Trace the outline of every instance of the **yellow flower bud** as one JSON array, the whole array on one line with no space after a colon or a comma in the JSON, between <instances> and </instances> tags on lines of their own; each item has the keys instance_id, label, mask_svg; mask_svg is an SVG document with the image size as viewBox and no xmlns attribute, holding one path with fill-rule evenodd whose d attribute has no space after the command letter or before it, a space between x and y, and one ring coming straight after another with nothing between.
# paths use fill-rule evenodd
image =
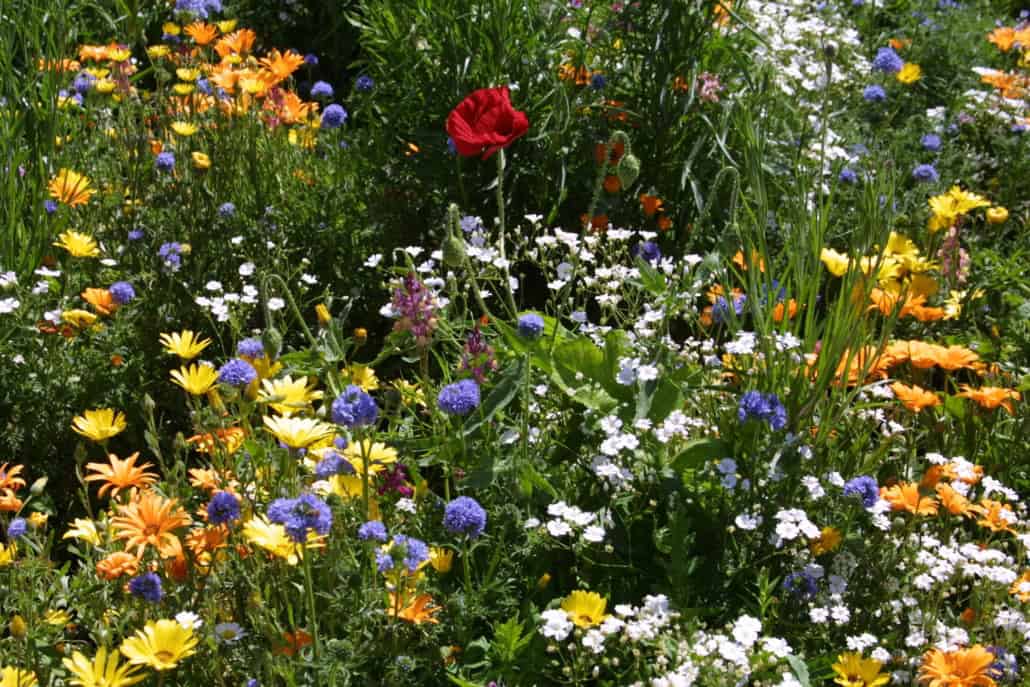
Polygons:
<instances>
[{"instance_id":1,"label":"yellow flower bud","mask_svg":"<svg viewBox=\"0 0 1030 687\"><path fill-rule=\"evenodd\" d=\"M367 340L368 333L366 329L362 327L354 328L353 336L357 345L363 345Z\"/></svg>"},{"instance_id":2,"label":"yellow flower bud","mask_svg":"<svg viewBox=\"0 0 1030 687\"><path fill-rule=\"evenodd\" d=\"M987 221L991 224L1000 224L1005 222L1009 218L1009 213L1007 209L999 206L989 208L986 212Z\"/></svg>"},{"instance_id":3,"label":"yellow flower bud","mask_svg":"<svg viewBox=\"0 0 1030 687\"><path fill-rule=\"evenodd\" d=\"M316 305L315 310L319 324L326 327L330 322L332 318L328 308L322 303Z\"/></svg>"},{"instance_id":4,"label":"yellow flower bud","mask_svg":"<svg viewBox=\"0 0 1030 687\"><path fill-rule=\"evenodd\" d=\"M27 624L24 618L20 614L15 614L12 618L9 624L9 631L12 637L19 639L23 639L27 633Z\"/></svg>"},{"instance_id":5,"label":"yellow flower bud","mask_svg":"<svg viewBox=\"0 0 1030 687\"><path fill-rule=\"evenodd\" d=\"M193 152L191 156L192 158L194 168L200 171L204 171L210 168L211 162L209 156L201 152Z\"/></svg>"},{"instance_id":6,"label":"yellow flower bud","mask_svg":"<svg viewBox=\"0 0 1030 687\"><path fill-rule=\"evenodd\" d=\"M537 587L541 590L545 589L549 584L551 580L551 576L549 573L545 573L541 575L537 582Z\"/></svg>"}]
</instances>

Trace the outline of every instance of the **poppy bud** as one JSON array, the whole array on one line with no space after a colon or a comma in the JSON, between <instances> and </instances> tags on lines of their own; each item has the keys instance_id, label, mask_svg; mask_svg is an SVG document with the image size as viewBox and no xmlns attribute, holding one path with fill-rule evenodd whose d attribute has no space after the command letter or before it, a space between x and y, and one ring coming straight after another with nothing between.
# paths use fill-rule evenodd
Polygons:
<instances>
[{"instance_id":1,"label":"poppy bud","mask_svg":"<svg viewBox=\"0 0 1030 687\"><path fill-rule=\"evenodd\" d=\"M281 351L283 340L281 333L273 327L269 327L262 335L262 343L266 354L272 360L277 359Z\"/></svg>"},{"instance_id":2,"label":"poppy bud","mask_svg":"<svg viewBox=\"0 0 1030 687\"><path fill-rule=\"evenodd\" d=\"M620 182L623 188L627 188L633 184L639 176L641 168L639 159L635 156L631 154L626 154L621 158L616 171Z\"/></svg>"}]
</instances>

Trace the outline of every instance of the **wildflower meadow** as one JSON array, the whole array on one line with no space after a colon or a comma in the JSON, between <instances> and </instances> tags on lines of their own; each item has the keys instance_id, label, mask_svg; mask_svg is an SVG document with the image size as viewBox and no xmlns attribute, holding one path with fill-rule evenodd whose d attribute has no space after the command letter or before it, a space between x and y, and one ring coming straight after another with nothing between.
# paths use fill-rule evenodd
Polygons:
<instances>
[{"instance_id":1,"label":"wildflower meadow","mask_svg":"<svg viewBox=\"0 0 1030 687\"><path fill-rule=\"evenodd\" d=\"M338 687L376 685L683 687L1002 687L1030 684L1030 258L1030 9L1008 0L1 0L0 22L0 687Z\"/></svg>"}]
</instances>

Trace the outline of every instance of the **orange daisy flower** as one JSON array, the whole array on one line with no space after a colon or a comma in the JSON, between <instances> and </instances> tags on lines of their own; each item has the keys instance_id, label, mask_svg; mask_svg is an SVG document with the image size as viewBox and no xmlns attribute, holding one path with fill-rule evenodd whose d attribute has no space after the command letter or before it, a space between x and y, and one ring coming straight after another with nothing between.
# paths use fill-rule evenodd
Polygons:
<instances>
[{"instance_id":1,"label":"orange daisy flower","mask_svg":"<svg viewBox=\"0 0 1030 687\"><path fill-rule=\"evenodd\" d=\"M290 77L303 63L303 57L295 51L289 50L285 53L280 53L278 49L273 49L268 55L259 61L264 68L271 77L272 84L276 84Z\"/></svg>"},{"instance_id":2,"label":"orange daisy flower","mask_svg":"<svg viewBox=\"0 0 1030 687\"><path fill-rule=\"evenodd\" d=\"M278 114L283 123L288 124L293 124L306 121L314 114L318 112L318 104L311 102L304 102L295 92L289 91L284 93L278 107Z\"/></svg>"},{"instance_id":3,"label":"orange daisy flower","mask_svg":"<svg viewBox=\"0 0 1030 687\"><path fill-rule=\"evenodd\" d=\"M964 496L948 484L944 483L940 483L935 485L935 490L939 498L941 503L947 511L953 515L972 517L983 514L985 509L972 503Z\"/></svg>"},{"instance_id":4,"label":"orange daisy flower","mask_svg":"<svg viewBox=\"0 0 1030 687\"><path fill-rule=\"evenodd\" d=\"M938 649L929 650L924 656L919 671L919 682L928 683L928 687L995 687L995 682L990 676L990 667L996 660L995 655L979 644L968 648L944 653Z\"/></svg>"},{"instance_id":5,"label":"orange daisy flower","mask_svg":"<svg viewBox=\"0 0 1030 687\"><path fill-rule=\"evenodd\" d=\"M1019 578L1012 583L1009 590L1010 594L1018 598L1020 602L1027 603L1030 599L1030 571L1023 573Z\"/></svg>"},{"instance_id":6,"label":"orange daisy flower","mask_svg":"<svg viewBox=\"0 0 1030 687\"><path fill-rule=\"evenodd\" d=\"M934 392L925 390L916 385L907 386L899 382L894 382L890 387L897 399L901 401L905 408L918 414L924 408L940 406L942 403L941 399Z\"/></svg>"},{"instance_id":7,"label":"orange daisy flower","mask_svg":"<svg viewBox=\"0 0 1030 687\"><path fill-rule=\"evenodd\" d=\"M233 492L233 486L237 484L234 477L230 474L225 475L221 475L214 469L193 468L189 470L190 480L191 486L211 492L222 490Z\"/></svg>"},{"instance_id":8,"label":"orange daisy flower","mask_svg":"<svg viewBox=\"0 0 1030 687\"><path fill-rule=\"evenodd\" d=\"M0 490L16 490L26 486L25 480L19 476L23 469L23 465L15 465L10 468L8 463L5 463L0 466Z\"/></svg>"},{"instance_id":9,"label":"orange daisy flower","mask_svg":"<svg viewBox=\"0 0 1030 687\"><path fill-rule=\"evenodd\" d=\"M0 512L19 512L23 506L23 501L16 496L15 492L9 489L2 489L0 492Z\"/></svg>"},{"instance_id":10,"label":"orange daisy flower","mask_svg":"<svg viewBox=\"0 0 1030 687\"><path fill-rule=\"evenodd\" d=\"M218 33L217 26L197 21L185 27L184 32L191 37L198 46L205 46L212 42L217 37Z\"/></svg>"},{"instance_id":11,"label":"orange daisy flower","mask_svg":"<svg viewBox=\"0 0 1030 687\"><path fill-rule=\"evenodd\" d=\"M107 316L111 315L118 309L119 305L114 300L112 295L108 289L88 288L82 292L81 297L88 303L92 305L99 314Z\"/></svg>"},{"instance_id":12,"label":"orange daisy flower","mask_svg":"<svg viewBox=\"0 0 1030 687\"><path fill-rule=\"evenodd\" d=\"M961 392L955 395L959 397L971 399L985 409L995 409L1002 406L1010 415L1014 415L1013 400L1017 401L1021 400L1021 395L1018 391L997 387L982 387L978 389L973 389L967 384L960 385Z\"/></svg>"},{"instance_id":13,"label":"orange daisy flower","mask_svg":"<svg viewBox=\"0 0 1030 687\"><path fill-rule=\"evenodd\" d=\"M950 371L966 368L972 369L979 358L978 354L963 346L952 345L947 348L942 350L939 355L937 365L943 369Z\"/></svg>"},{"instance_id":14,"label":"orange daisy flower","mask_svg":"<svg viewBox=\"0 0 1030 687\"><path fill-rule=\"evenodd\" d=\"M976 522L979 525L994 532L1003 532L1016 533L1012 526L1018 519L1010 505L989 499L982 499L980 505L983 509L982 518Z\"/></svg>"},{"instance_id":15,"label":"orange daisy flower","mask_svg":"<svg viewBox=\"0 0 1030 687\"><path fill-rule=\"evenodd\" d=\"M239 427L215 429L212 433L199 434L188 438L187 443L193 445L198 452L208 454L215 453L218 449L224 449L228 455L234 454L241 446L246 435L245 430Z\"/></svg>"},{"instance_id":16,"label":"orange daisy flower","mask_svg":"<svg viewBox=\"0 0 1030 687\"><path fill-rule=\"evenodd\" d=\"M250 29L240 29L225 35L215 44L214 48L217 54L223 58L233 54L240 55L244 55L250 51L256 39L256 34Z\"/></svg>"},{"instance_id":17,"label":"orange daisy flower","mask_svg":"<svg viewBox=\"0 0 1030 687\"><path fill-rule=\"evenodd\" d=\"M220 525L201 528L195 528L187 535L186 540L187 546L195 556L199 558L205 553L210 554L220 548L226 547L229 534L228 528L224 525Z\"/></svg>"},{"instance_id":18,"label":"orange daisy flower","mask_svg":"<svg viewBox=\"0 0 1030 687\"><path fill-rule=\"evenodd\" d=\"M135 547L141 556L147 545L155 546L162 555L172 546L179 544L178 538L172 531L190 524L190 519L187 513L179 507L176 499L165 499L154 491L144 491L136 494L131 502L117 507L119 514L112 519L116 539L125 540L127 548Z\"/></svg>"},{"instance_id":19,"label":"orange daisy flower","mask_svg":"<svg viewBox=\"0 0 1030 687\"><path fill-rule=\"evenodd\" d=\"M104 482L97 495L102 499L109 490L114 498L122 489L146 487L157 481L157 475L146 470L152 466L151 462L137 466L136 461L140 452L136 452L122 460L112 453L108 455L108 463L89 463L85 466L92 474L85 476L85 481L100 481Z\"/></svg>"},{"instance_id":20,"label":"orange daisy flower","mask_svg":"<svg viewBox=\"0 0 1030 687\"><path fill-rule=\"evenodd\" d=\"M901 483L890 487L881 487L880 496L891 504L893 511L906 511L916 515L936 515L938 511L938 503L933 497L924 497L920 494L918 485L914 483Z\"/></svg>"},{"instance_id":21,"label":"orange daisy flower","mask_svg":"<svg viewBox=\"0 0 1030 687\"><path fill-rule=\"evenodd\" d=\"M70 169L62 168L48 184L49 192L52 198L71 207L86 204L96 192L91 186L91 179Z\"/></svg>"},{"instance_id":22,"label":"orange daisy flower","mask_svg":"<svg viewBox=\"0 0 1030 687\"><path fill-rule=\"evenodd\" d=\"M96 570L98 575L104 579L109 580L114 580L124 575L135 575L138 571L140 560L138 557L124 551L118 551L110 554L96 564Z\"/></svg>"}]
</instances>

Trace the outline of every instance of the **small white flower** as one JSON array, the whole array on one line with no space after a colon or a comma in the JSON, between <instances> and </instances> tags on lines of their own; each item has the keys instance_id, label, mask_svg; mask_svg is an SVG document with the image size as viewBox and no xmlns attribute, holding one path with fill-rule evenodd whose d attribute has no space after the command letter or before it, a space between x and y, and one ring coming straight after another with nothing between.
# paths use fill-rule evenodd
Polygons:
<instances>
[{"instance_id":1,"label":"small white flower","mask_svg":"<svg viewBox=\"0 0 1030 687\"><path fill-rule=\"evenodd\" d=\"M196 613L189 611L184 611L175 615L175 619L184 629L199 629L203 624L203 620Z\"/></svg>"},{"instance_id":2,"label":"small white flower","mask_svg":"<svg viewBox=\"0 0 1030 687\"><path fill-rule=\"evenodd\" d=\"M375 268L379 265L383 258L382 254L377 253L368 257L364 263L364 266L371 268Z\"/></svg>"},{"instance_id":3,"label":"small white flower","mask_svg":"<svg viewBox=\"0 0 1030 687\"><path fill-rule=\"evenodd\" d=\"M560 609L554 609L541 612L541 620L545 621L540 631L545 637L559 641L563 641L571 632L574 626L569 620L566 612Z\"/></svg>"},{"instance_id":4,"label":"small white flower","mask_svg":"<svg viewBox=\"0 0 1030 687\"><path fill-rule=\"evenodd\" d=\"M592 543L598 543L603 542L606 534L604 528L594 525L586 527L583 533L583 539Z\"/></svg>"},{"instance_id":5,"label":"small white flower","mask_svg":"<svg viewBox=\"0 0 1030 687\"><path fill-rule=\"evenodd\" d=\"M413 514L417 513L417 507L415 501L410 498L400 498L396 504L396 508L401 511Z\"/></svg>"},{"instance_id":6,"label":"small white flower","mask_svg":"<svg viewBox=\"0 0 1030 687\"><path fill-rule=\"evenodd\" d=\"M248 277L254 274L256 267L254 263L250 262L245 262L239 266L238 271L239 275L244 277Z\"/></svg>"},{"instance_id":7,"label":"small white flower","mask_svg":"<svg viewBox=\"0 0 1030 687\"><path fill-rule=\"evenodd\" d=\"M13 312L20 307L20 301L12 297L0 300L0 314L7 314Z\"/></svg>"},{"instance_id":8,"label":"small white flower","mask_svg":"<svg viewBox=\"0 0 1030 687\"><path fill-rule=\"evenodd\" d=\"M546 526L548 531L553 537L558 538L569 535L572 531L571 526L564 520L549 520Z\"/></svg>"},{"instance_id":9,"label":"small white flower","mask_svg":"<svg viewBox=\"0 0 1030 687\"><path fill-rule=\"evenodd\" d=\"M277 297L272 298L268 299L267 306L270 311L277 311L283 309L286 305L285 301L281 298Z\"/></svg>"},{"instance_id":10,"label":"small white flower","mask_svg":"<svg viewBox=\"0 0 1030 687\"><path fill-rule=\"evenodd\" d=\"M524 526L525 529L534 529L540 526L541 522L538 518L532 517L525 521Z\"/></svg>"},{"instance_id":11,"label":"small white flower","mask_svg":"<svg viewBox=\"0 0 1030 687\"><path fill-rule=\"evenodd\" d=\"M205 290L212 292L219 292L223 290L223 286L220 281L212 280L205 283Z\"/></svg>"}]
</instances>

